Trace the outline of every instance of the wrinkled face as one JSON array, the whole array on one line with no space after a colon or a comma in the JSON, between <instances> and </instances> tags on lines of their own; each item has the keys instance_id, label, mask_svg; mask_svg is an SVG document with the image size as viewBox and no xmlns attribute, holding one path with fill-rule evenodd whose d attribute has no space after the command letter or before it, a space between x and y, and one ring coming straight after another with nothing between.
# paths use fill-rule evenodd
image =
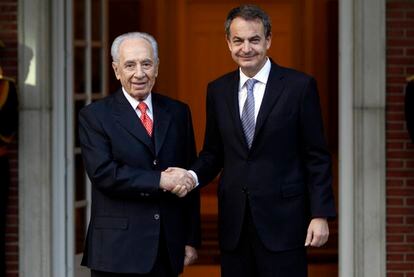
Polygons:
<instances>
[{"instance_id":1,"label":"wrinkled face","mask_svg":"<svg viewBox=\"0 0 414 277\"><path fill-rule=\"evenodd\" d=\"M230 35L227 39L228 46L230 50L233 59L240 67L244 74L245 74L249 77L253 77L262 67L266 63L267 51L270 47L271 43L271 34L266 39L264 31L264 26L260 20L251 20L247 21L239 17L234 18L232 21L230 27Z\"/></svg>"},{"instance_id":2,"label":"wrinkled face","mask_svg":"<svg viewBox=\"0 0 414 277\"><path fill-rule=\"evenodd\" d=\"M151 45L147 40L139 38L135 38L133 39L127 39L122 42L119 48L119 61L112 63L116 78L120 81L122 85L129 95L138 100L145 100L153 88L158 72L158 61L155 60L154 54Z\"/></svg>"}]
</instances>

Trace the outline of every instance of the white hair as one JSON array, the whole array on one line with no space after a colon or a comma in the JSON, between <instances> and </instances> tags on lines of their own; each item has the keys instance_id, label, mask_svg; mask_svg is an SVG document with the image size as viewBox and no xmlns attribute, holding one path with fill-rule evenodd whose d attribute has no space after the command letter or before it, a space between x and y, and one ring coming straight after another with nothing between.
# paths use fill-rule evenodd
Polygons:
<instances>
[{"instance_id":1,"label":"white hair","mask_svg":"<svg viewBox=\"0 0 414 277\"><path fill-rule=\"evenodd\" d=\"M119 37L116 37L112 44L111 49L111 54L113 62L119 62L119 48L122 43L125 39L143 39L147 40L150 44L153 50L154 56L154 58L157 64L159 62L158 53L158 45L154 37L146 33L140 32L130 32L117 36Z\"/></svg>"}]
</instances>

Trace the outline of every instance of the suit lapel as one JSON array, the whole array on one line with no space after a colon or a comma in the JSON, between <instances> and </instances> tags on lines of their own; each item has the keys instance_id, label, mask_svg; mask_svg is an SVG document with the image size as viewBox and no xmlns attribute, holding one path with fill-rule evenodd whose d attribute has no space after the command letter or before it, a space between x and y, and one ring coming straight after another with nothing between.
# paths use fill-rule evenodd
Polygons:
<instances>
[{"instance_id":1,"label":"suit lapel","mask_svg":"<svg viewBox=\"0 0 414 277\"><path fill-rule=\"evenodd\" d=\"M252 149L254 146L255 140L260 131L263 127L266 119L276 103L282 93L284 89L283 76L280 69L278 65L272 62L271 65L271 69L261 105L256 122L255 133L252 144ZM236 127L237 137L240 138L240 142L248 149L248 146L245 137L240 117L238 93L239 89L239 72L238 70L234 72L233 80L230 84L227 90L226 101L228 105L231 116Z\"/></svg>"},{"instance_id":2,"label":"suit lapel","mask_svg":"<svg viewBox=\"0 0 414 277\"><path fill-rule=\"evenodd\" d=\"M154 133L153 133L155 141L155 153L157 156L165 140L167 133L171 120L171 115L166 105L162 101L156 93L152 93L152 101L154 113Z\"/></svg>"},{"instance_id":3,"label":"suit lapel","mask_svg":"<svg viewBox=\"0 0 414 277\"><path fill-rule=\"evenodd\" d=\"M240 143L247 148L248 146L245 137L240 117L239 102L238 95L239 89L239 85L240 77L237 69L232 76L232 80L229 84L228 88L224 90L226 93L226 102L231 115L231 117L237 133L236 137L239 138Z\"/></svg>"},{"instance_id":4,"label":"suit lapel","mask_svg":"<svg viewBox=\"0 0 414 277\"><path fill-rule=\"evenodd\" d=\"M121 126L127 130L132 135L143 143L149 148L152 153L153 151L153 144L145 129L140 120L128 101L123 94L122 90L118 90L116 93L115 98L114 110L113 111L114 116Z\"/></svg>"},{"instance_id":5,"label":"suit lapel","mask_svg":"<svg viewBox=\"0 0 414 277\"><path fill-rule=\"evenodd\" d=\"M253 141L252 146L253 147L255 139L264 125L266 119L284 90L283 76L279 67L279 66L272 62L271 69L266 87L261 105L256 122L255 133Z\"/></svg>"}]
</instances>

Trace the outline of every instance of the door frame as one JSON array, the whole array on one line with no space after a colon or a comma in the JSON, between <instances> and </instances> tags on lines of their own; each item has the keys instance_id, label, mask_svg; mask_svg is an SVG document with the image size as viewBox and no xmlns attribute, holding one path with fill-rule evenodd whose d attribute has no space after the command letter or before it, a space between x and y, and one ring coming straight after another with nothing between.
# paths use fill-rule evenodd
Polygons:
<instances>
[{"instance_id":1,"label":"door frame","mask_svg":"<svg viewBox=\"0 0 414 277\"><path fill-rule=\"evenodd\" d=\"M19 276L47 277L52 276L65 276L68 269L66 237L66 179L68 160L65 150L66 136L64 125L66 118L66 98L69 92L66 87L68 62L72 59L66 50L68 21L66 13L70 0L18 0L18 39L19 47L18 58L19 76L23 76L25 67L31 63L29 73L35 82L31 85L20 77L18 81L20 100L19 154ZM386 215L385 186L385 0L348 1L339 0L339 153L339 276L366 276L369 268L371 275L386 276L385 221ZM24 51L25 46L33 51L33 58ZM376 274L372 274L372 270L377 270Z\"/></svg>"},{"instance_id":2,"label":"door frame","mask_svg":"<svg viewBox=\"0 0 414 277\"><path fill-rule=\"evenodd\" d=\"M386 276L386 200L385 196L386 186L385 122L386 84L385 72L386 64L386 43L385 22L386 0L347 1L343 0L339 2L339 159L339 270L340 276Z\"/></svg>"}]
</instances>

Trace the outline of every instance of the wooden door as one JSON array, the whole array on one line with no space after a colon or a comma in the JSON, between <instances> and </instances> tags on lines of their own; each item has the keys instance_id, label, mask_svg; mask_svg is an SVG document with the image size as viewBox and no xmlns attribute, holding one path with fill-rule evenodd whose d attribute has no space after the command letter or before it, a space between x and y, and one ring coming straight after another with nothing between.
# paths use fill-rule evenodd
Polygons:
<instances>
[{"instance_id":1,"label":"wooden door","mask_svg":"<svg viewBox=\"0 0 414 277\"><path fill-rule=\"evenodd\" d=\"M237 1L229 1L194 0L183 3L182 18L187 18L178 29L181 44L179 49L178 75L179 84L177 97L188 103L192 108L195 126L197 126L196 137L199 147L203 140L205 117L205 95L207 83L225 73L236 69L237 67L230 57L230 53L225 40L224 29L224 20L229 10L237 5ZM269 1L261 6L268 11L273 21L273 41L269 54L275 60L284 65L297 67L301 63L303 56L299 49L301 42L301 37L299 33L300 24L292 18L302 18L301 11L298 7L301 1Z\"/></svg>"},{"instance_id":2,"label":"wooden door","mask_svg":"<svg viewBox=\"0 0 414 277\"><path fill-rule=\"evenodd\" d=\"M184 101L190 105L192 112L198 150L200 150L203 142L205 119L205 103L206 87L209 82L225 73L238 68L232 60L225 40L224 23L228 10L245 2L236 0L122 0L122 3L130 3L128 25L119 20L124 14L109 16L120 25L133 27L137 30L151 33L155 36L159 44L160 67L159 74L154 90ZM272 20L273 36L269 56L280 65L295 68L315 76L318 82L324 121L329 146L334 158L335 194L337 196L337 103L337 16L338 0L253 0L248 3L257 4L268 13ZM212 184L202 190L202 204L203 246L200 256L199 264L218 264L217 226L217 213L216 184ZM331 225L331 238L328 246L322 249L312 249L309 254L311 263L330 263L336 269L337 253L337 225L334 221ZM139 7L135 18L131 18L134 14L134 7ZM113 29L112 33L120 33Z\"/></svg>"}]
</instances>

